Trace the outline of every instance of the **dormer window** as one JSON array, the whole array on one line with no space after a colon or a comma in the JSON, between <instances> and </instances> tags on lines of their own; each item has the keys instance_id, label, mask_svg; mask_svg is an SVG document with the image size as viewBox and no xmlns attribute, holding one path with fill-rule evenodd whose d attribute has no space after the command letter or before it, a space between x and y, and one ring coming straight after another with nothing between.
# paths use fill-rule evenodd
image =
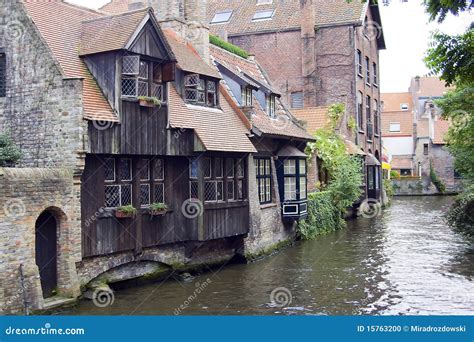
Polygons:
<instances>
[{"instance_id":1,"label":"dormer window","mask_svg":"<svg viewBox=\"0 0 474 342\"><path fill-rule=\"evenodd\" d=\"M211 107L216 107L218 104L218 98L217 94L218 90L218 84L216 80L206 79L201 76L197 74L190 74L185 76L184 81L184 98L186 102L199 105Z\"/></svg>"},{"instance_id":2,"label":"dormer window","mask_svg":"<svg viewBox=\"0 0 474 342\"><path fill-rule=\"evenodd\" d=\"M250 87L242 87L242 106L247 107L249 107L253 105L253 97L252 88Z\"/></svg>"},{"instance_id":3,"label":"dormer window","mask_svg":"<svg viewBox=\"0 0 474 342\"><path fill-rule=\"evenodd\" d=\"M267 97L266 95L267 109L267 114L272 118L274 118L276 113L276 96L274 95L268 95Z\"/></svg>"},{"instance_id":4,"label":"dormer window","mask_svg":"<svg viewBox=\"0 0 474 342\"><path fill-rule=\"evenodd\" d=\"M134 99L140 97L154 97L163 102L165 101L164 96L165 92L163 87L161 73L162 75L161 64L152 62L142 59L137 55L131 55L122 57L122 70L121 93L123 98L127 98ZM153 73L149 73L151 69Z\"/></svg>"}]
</instances>

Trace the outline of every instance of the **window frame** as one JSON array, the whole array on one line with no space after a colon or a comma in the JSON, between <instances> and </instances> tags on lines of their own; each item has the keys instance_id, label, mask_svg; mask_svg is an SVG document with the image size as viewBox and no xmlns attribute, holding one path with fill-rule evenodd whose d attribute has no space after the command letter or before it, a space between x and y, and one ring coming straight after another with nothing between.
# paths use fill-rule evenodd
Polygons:
<instances>
[{"instance_id":1,"label":"window frame","mask_svg":"<svg viewBox=\"0 0 474 342\"><path fill-rule=\"evenodd\" d=\"M362 51L358 49L356 50L356 54L357 72L358 76L362 78L363 77L363 73L362 56Z\"/></svg>"},{"instance_id":2,"label":"window frame","mask_svg":"<svg viewBox=\"0 0 474 342\"><path fill-rule=\"evenodd\" d=\"M231 19L233 15L233 10L228 10L224 11L216 12L211 20L210 24L221 24L228 23ZM229 14L226 18L228 19L218 20L217 22L216 17L219 15L223 15L225 14Z\"/></svg>"},{"instance_id":3,"label":"window frame","mask_svg":"<svg viewBox=\"0 0 474 342\"><path fill-rule=\"evenodd\" d=\"M273 94L271 94L266 96L266 101L267 113L271 118L275 118L276 114L276 101L277 103L276 96Z\"/></svg>"},{"instance_id":4,"label":"window frame","mask_svg":"<svg viewBox=\"0 0 474 342\"><path fill-rule=\"evenodd\" d=\"M295 158L288 158L284 159L282 163L283 171L283 202L293 202L306 201L308 192L307 186L308 182L308 167L306 159L297 157ZM289 192L287 188L287 179L294 179L295 194L295 198L289 198L287 195ZM286 162L294 162L294 164L291 168L287 168ZM302 193L301 187L302 183L302 179L304 179L304 190ZM304 172L302 172L301 167L301 162L304 162ZM295 171L293 173L293 166ZM304 198L302 195L304 192Z\"/></svg>"},{"instance_id":5,"label":"window frame","mask_svg":"<svg viewBox=\"0 0 474 342\"><path fill-rule=\"evenodd\" d=\"M182 97L185 102L189 104L205 107L214 108L219 108L219 81L211 78L206 77L202 75L194 73L189 73L184 76L183 80L183 84ZM196 93L195 99L190 99L186 94ZM213 103L210 103L209 98L209 94L213 94L214 99ZM210 84L213 84L213 87L210 87ZM193 80L193 83L188 81Z\"/></svg>"},{"instance_id":6,"label":"window frame","mask_svg":"<svg viewBox=\"0 0 474 342\"><path fill-rule=\"evenodd\" d=\"M366 85L370 86L371 84L371 73L370 69L371 65L370 64L370 60L368 56L365 57L366 67L366 78L365 76Z\"/></svg>"},{"instance_id":7,"label":"window frame","mask_svg":"<svg viewBox=\"0 0 474 342\"><path fill-rule=\"evenodd\" d=\"M393 133L397 133L401 132L401 126L400 122L390 122L389 125L389 132ZM393 125L395 125L395 127L398 127L398 130L392 129Z\"/></svg>"},{"instance_id":8,"label":"window frame","mask_svg":"<svg viewBox=\"0 0 474 342\"><path fill-rule=\"evenodd\" d=\"M375 62L372 63L373 73L373 85L376 87L378 87L378 74L377 63Z\"/></svg>"},{"instance_id":9,"label":"window frame","mask_svg":"<svg viewBox=\"0 0 474 342\"><path fill-rule=\"evenodd\" d=\"M363 105L364 97L363 93L360 91L358 91L357 96L357 122L358 130L363 132L364 130L364 115L363 111L364 107Z\"/></svg>"},{"instance_id":10,"label":"window frame","mask_svg":"<svg viewBox=\"0 0 474 342\"><path fill-rule=\"evenodd\" d=\"M265 10L257 10L252 17L251 21L254 22L256 22L268 20L272 20L275 14L276 10L277 9L267 9ZM269 13L271 12L271 14L264 17L257 17L258 14Z\"/></svg>"},{"instance_id":11,"label":"window frame","mask_svg":"<svg viewBox=\"0 0 474 342\"><path fill-rule=\"evenodd\" d=\"M134 205L133 192L133 159L125 157L106 157L103 164L104 170L104 177L103 181L104 195L104 209L116 209L122 206L127 205ZM117 206L109 206L107 202L107 188L118 188L118 200ZM121 175L120 162L123 160L128 160L130 163L130 179L122 179ZM107 167L105 161L109 161L113 159L113 166L114 180L106 180L105 177L106 172L105 167ZM125 200L122 196L124 188L129 187L130 204Z\"/></svg>"},{"instance_id":12,"label":"window frame","mask_svg":"<svg viewBox=\"0 0 474 342\"><path fill-rule=\"evenodd\" d=\"M272 168L271 157L257 157L254 158L256 173L256 177L259 201L261 205L273 203L273 185ZM264 190L262 193L262 185ZM268 164L268 170L267 167L267 162Z\"/></svg>"},{"instance_id":13,"label":"window frame","mask_svg":"<svg viewBox=\"0 0 474 342\"><path fill-rule=\"evenodd\" d=\"M7 89L7 60L5 51L2 50L4 49L0 49L0 98L2 98L6 97Z\"/></svg>"}]
</instances>

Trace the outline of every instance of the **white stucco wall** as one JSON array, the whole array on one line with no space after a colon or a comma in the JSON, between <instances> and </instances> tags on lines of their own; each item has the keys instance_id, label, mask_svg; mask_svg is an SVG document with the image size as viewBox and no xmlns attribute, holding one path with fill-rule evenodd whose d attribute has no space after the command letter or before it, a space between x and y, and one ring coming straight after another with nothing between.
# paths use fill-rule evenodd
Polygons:
<instances>
[{"instance_id":1,"label":"white stucco wall","mask_svg":"<svg viewBox=\"0 0 474 342\"><path fill-rule=\"evenodd\" d=\"M400 155L410 155L414 153L413 137L385 137L381 140L383 140L383 145L387 150L389 154L393 156Z\"/></svg>"}]
</instances>

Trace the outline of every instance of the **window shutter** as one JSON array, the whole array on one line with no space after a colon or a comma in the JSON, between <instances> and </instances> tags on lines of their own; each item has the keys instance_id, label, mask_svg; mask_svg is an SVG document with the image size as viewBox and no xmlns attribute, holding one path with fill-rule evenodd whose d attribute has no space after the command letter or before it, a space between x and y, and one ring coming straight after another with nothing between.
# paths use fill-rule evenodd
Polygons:
<instances>
[{"instance_id":1,"label":"window shutter","mask_svg":"<svg viewBox=\"0 0 474 342\"><path fill-rule=\"evenodd\" d=\"M175 80L175 63L166 63L168 64L164 64L162 68L162 81L165 82L170 82Z\"/></svg>"},{"instance_id":2,"label":"window shutter","mask_svg":"<svg viewBox=\"0 0 474 342\"><path fill-rule=\"evenodd\" d=\"M6 57L5 53L1 52L0 53L0 97L5 97L6 95Z\"/></svg>"},{"instance_id":3,"label":"window shutter","mask_svg":"<svg viewBox=\"0 0 474 342\"><path fill-rule=\"evenodd\" d=\"M291 93L291 107L294 108L302 108L304 107L303 96L303 92L293 92L295 93Z\"/></svg>"}]
</instances>

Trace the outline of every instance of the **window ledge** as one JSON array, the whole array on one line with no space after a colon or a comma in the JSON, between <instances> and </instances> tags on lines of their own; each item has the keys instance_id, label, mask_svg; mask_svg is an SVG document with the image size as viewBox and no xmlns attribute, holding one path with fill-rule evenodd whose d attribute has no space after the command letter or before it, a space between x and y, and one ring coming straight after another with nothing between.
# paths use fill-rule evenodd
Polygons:
<instances>
[{"instance_id":1,"label":"window ledge","mask_svg":"<svg viewBox=\"0 0 474 342\"><path fill-rule=\"evenodd\" d=\"M261 204L260 206L260 209L263 210L265 209L277 207L277 203L269 203L265 204Z\"/></svg>"},{"instance_id":2,"label":"window ledge","mask_svg":"<svg viewBox=\"0 0 474 342\"><path fill-rule=\"evenodd\" d=\"M365 82L366 86L371 87L371 84L367 82L366 83Z\"/></svg>"},{"instance_id":3,"label":"window ledge","mask_svg":"<svg viewBox=\"0 0 474 342\"><path fill-rule=\"evenodd\" d=\"M358 133L363 134L365 134L365 131L359 129L358 132Z\"/></svg>"},{"instance_id":4,"label":"window ledge","mask_svg":"<svg viewBox=\"0 0 474 342\"><path fill-rule=\"evenodd\" d=\"M357 75L361 78L363 78L363 75L361 73L357 73Z\"/></svg>"},{"instance_id":5,"label":"window ledge","mask_svg":"<svg viewBox=\"0 0 474 342\"><path fill-rule=\"evenodd\" d=\"M374 82L373 86L377 88L378 88L378 84L375 84Z\"/></svg>"},{"instance_id":6,"label":"window ledge","mask_svg":"<svg viewBox=\"0 0 474 342\"><path fill-rule=\"evenodd\" d=\"M375 138L376 137L380 137L380 135L376 133L374 133Z\"/></svg>"}]
</instances>

